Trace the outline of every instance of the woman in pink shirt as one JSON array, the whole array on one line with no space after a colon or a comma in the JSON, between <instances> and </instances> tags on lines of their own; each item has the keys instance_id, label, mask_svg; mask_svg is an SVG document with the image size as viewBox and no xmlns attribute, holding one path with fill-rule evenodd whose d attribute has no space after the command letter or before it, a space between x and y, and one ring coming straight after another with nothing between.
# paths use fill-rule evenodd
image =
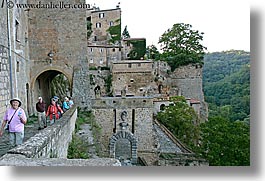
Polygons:
<instances>
[{"instance_id":1,"label":"woman in pink shirt","mask_svg":"<svg viewBox=\"0 0 265 181\"><path fill-rule=\"evenodd\" d=\"M26 124L27 120L27 118L24 111L20 106L21 106L21 101L19 98L15 98L10 100L11 108L8 109L4 115L2 125L0 129L0 137L3 135L6 124L10 125L9 126L8 130L10 138L10 142L11 146L16 146L22 144L24 137L24 125Z\"/></svg>"}]
</instances>

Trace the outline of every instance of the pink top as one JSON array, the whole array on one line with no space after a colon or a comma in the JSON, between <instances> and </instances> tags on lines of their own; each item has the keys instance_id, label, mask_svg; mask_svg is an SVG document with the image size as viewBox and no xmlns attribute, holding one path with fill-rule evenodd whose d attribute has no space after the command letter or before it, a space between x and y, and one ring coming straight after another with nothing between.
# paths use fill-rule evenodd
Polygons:
<instances>
[{"instance_id":1,"label":"pink top","mask_svg":"<svg viewBox=\"0 0 265 181\"><path fill-rule=\"evenodd\" d=\"M9 108L6 112L3 118L3 120L8 122L11 118L13 116L13 118L9 125L9 132L23 132L24 130L24 125L21 121L19 116L17 115L21 114L23 119L26 120L26 116L24 110L22 108L18 108L18 109L14 116L13 115L14 113L16 110L12 108Z\"/></svg>"}]
</instances>

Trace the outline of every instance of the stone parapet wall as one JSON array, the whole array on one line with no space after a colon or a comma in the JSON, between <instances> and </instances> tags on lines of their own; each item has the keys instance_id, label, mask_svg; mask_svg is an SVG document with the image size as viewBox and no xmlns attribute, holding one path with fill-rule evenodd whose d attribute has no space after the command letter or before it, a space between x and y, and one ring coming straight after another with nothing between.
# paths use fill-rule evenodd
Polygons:
<instances>
[{"instance_id":1,"label":"stone parapet wall","mask_svg":"<svg viewBox=\"0 0 265 181\"><path fill-rule=\"evenodd\" d=\"M12 154L7 154L1 158L0 163L1 166L76 166L121 166L121 164L117 159L107 158L87 159L75 159L55 158L41 158L37 159L31 158L26 158L25 156L17 154L16 155Z\"/></svg>"},{"instance_id":2,"label":"stone parapet wall","mask_svg":"<svg viewBox=\"0 0 265 181\"><path fill-rule=\"evenodd\" d=\"M67 159L67 155L68 145L72 138L72 132L74 131L76 118L77 118L77 111L76 106L65 113L64 116L53 125L41 131L37 134L29 139L21 145L11 150L9 150L7 154L0 158L0 166L121 166L121 164L118 160L111 158L84 159Z\"/></svg>"},{"instance_id":3,"label":"stone parapet wall","mask_svg":"<svg viewBox=\"0 0 265 181\"><path fill-rule=\"evenodd\" d=\"M208 161L203 159L199 159L195 157L194 158L194 154L177 154L174 158L166 159L164 157L164 159L160 157L158 162L158 166L209 166L209 162L206 162Z\"/></svg>"},{"instance_id":4,"label":"stone parapet wall","mask_svg":"<svg viewBox=\"0 0 265 181\"><path fill-rule=\"evenodd\" d=\"M21 145L14 148L8 151L8 154L23 155L27 158L65 158L67 157L67 153L68 145L72 138L72 132L74 131L76 118L77 118L77 111L76 106L65 113L63 117L57 121L54 125L50 126L36 134Z\"/></svg>"},{"instance_id":5,"label":"stone parapet wall","mask_svg":"<svg viewBox=\"0 0 265 181\"><path fill-rule=\"evenodd\" d=\"M127 109L134 108L153 108L153 99L150 97L128 97L124 98L116 97L109 97L103 98L103 97L99 99L93 99L91 100L92 108L95 109L124 109L129 108Z\"/></svg>"}]
</instances>

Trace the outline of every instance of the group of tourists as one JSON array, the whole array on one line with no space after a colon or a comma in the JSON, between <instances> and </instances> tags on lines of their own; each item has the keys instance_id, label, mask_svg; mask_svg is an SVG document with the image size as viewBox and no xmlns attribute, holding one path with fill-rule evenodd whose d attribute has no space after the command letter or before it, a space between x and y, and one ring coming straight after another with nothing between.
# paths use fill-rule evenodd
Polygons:
<instances>
[{"instance_id":1,"label":"group of tourists","mask_svg":"<svg viewBox=\"0 0 265 181\"><path fill-rule=\"evenodd\" d=\"M3 117L3 119L0 130L0 137L2 137L4 133L5 129L9 132L10 143L12 147L22 144L24 137L24 126L27 122L27 117L24 110L21 107L22 103L20 99L18 98L14 98L9 101L11 102L10 103L11 107L6 111ZM55 123L55 121L59 119L64 113L72 107L74 103L73 102L70 97L65 97L61 107L58 96L54 96L51 100L51 101L50 105L46 108L46 104L41 96L38 98L38 102L36 103L36 107L38 119L39 128L37 129L40 130L46 128L48 123L51 125Z\"/></svg>"},{"instance_id":2,"label":"group of tourists","mask_svg":"<svg viewBox=\"0 0 265 181\"><path fill-rule=\"evenodd\" d=\"M59 102L59 97L55 96L51 99L51 102L46 111L46 104L43 100L42 97L39 97L39 101L36 104L36 108L38 116L39 130L47 127L47 122L51 123L49 124L51 125L55 123L55 121L62 117L63 114L72 107L74 103L70 97L65 97L61 107L60 103Z\"/></svg>"}]
</instances>

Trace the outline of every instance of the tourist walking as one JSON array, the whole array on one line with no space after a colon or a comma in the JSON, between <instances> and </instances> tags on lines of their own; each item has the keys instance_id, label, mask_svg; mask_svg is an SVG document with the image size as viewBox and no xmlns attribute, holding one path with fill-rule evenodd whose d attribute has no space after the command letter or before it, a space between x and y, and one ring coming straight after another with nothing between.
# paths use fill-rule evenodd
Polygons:
<instances>
[{"instance_id":1,"label":"tourist walking","mask_svg":"<svg viewBox=\"0 0 265 181\"><path fill-rule=\"evenodd\" d=\"M39 128L37 129L40 130L47 127L46 115L45 112L46 108L46 104L43 100L41 96L40 98L39 96L38 101L36 104L36 107L38 119Z\"/></svg>"},{"instance_id":2,"label":"tourist walking","mask_svg":"<svg viewBox=\"0 0 265 181\"><path fill-rule=\"evenodd\" d=\"M71 97L68 97L69 101L68 103L70 108L74 105L74 103Z\"/></svg>"},{"instance_id":3,"label":"tourist walking","mask_svg":"<svg viewBox=\"0 0 265 181\"><path fill-rule=\"evenodd\" d=\"M4 129L7 123L7 129L9 133L10 141L11 146L13 147L19 145L23 143L24 135L24 126L27 122L27 118L25 113L23 109L21 107L22 102L21 101L19 98L14 98L10 100L11 108L7 109L3 117L3 120L2 125L0 129L0 138L4 133Z\"/></svg>"},{"instance_id":4,"label":"tourist walking","mask_svg":"<svg viewBox=\"0 0 265 181\"><path fill-rule=\"evenodd\" d=\"M51 101L51 104L49 105L47 110L46 115L49 119L51 125L54 124L57 119L59 119L59 115L58 113L59 111L62 115L63 113L62 109L58 106L57 106L55 101L53 98Z\"/></svg>"},{"instance_id":5,"label":"tourist walking","mask_svg":"<svg viewBox=\"0 0 265 181\"><path fill-rule=\"evenodd\" d=\"M59 111L62 110L61 106L59 102L59 97L58 96L54 96L52 99L54 100L57 107L59 118L61 118L63 113L64 112Z\"/></svg>"},{"instance_id":6,"label":"tourist walking","mask_svg":"<svg viewBox=\"0 0 265 181\"><path fill-rule=\"evenodd\" d=\"M67 98L66 96L63 103L63 107L62 105L63 109L64 113L65 112L70 109L69 102L68 96Z\"/></svg>"}]
</instances>

